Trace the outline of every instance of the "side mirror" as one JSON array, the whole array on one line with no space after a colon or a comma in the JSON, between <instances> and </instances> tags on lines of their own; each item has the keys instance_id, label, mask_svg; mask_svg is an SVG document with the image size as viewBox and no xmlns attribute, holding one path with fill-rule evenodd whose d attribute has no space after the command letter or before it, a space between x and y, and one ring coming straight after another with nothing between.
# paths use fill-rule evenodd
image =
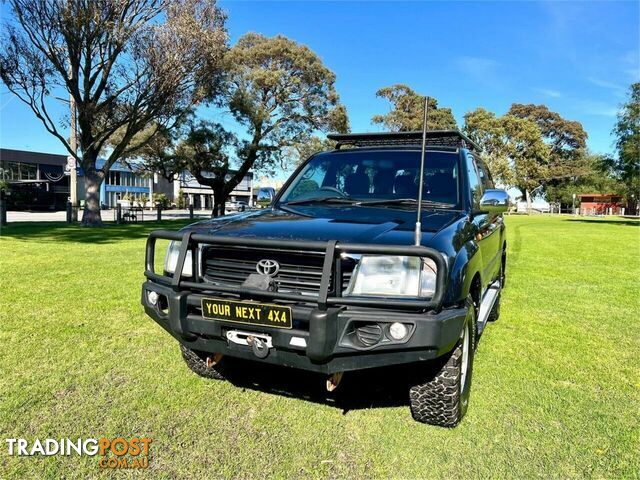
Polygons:
<instances>
[{"instance_id":1,"label":"side mirror","mask_svg":"<svg viewBox=\"0 0 640 480\"><path fill-rule=\"evenodd\" d=\"M484 193L480 201L480 211L495 215L498 215L504 213L509 209L510 201L509 195L505 190L495 189L487 189Z\"/></svg>"},{"instance_id":2,"label":"side mirror","mask_svg":"<svg viewBox=\"0 0 640 480\"><path fill-rule=\"evenodd\" d=\"M275 196L275 189L269 187L261 188L258 193L257 198L257 204L262 208L269 206L272 202Z\"/></svg>"}]
</instances>

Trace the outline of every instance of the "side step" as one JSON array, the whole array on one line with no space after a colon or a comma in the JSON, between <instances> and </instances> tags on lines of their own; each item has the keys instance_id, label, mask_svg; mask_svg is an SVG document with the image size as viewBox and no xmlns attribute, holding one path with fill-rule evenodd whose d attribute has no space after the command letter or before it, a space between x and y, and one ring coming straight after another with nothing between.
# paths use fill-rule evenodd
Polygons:
<instances>
[{"instance_id":1,"label":"side step","mask_svg":"<svg viewBox=\"0 0 640 480\"><path fill-rule=\"evenodd\" d=\"M481 301L478 315L477 328L477 333L480 337L485 327L490 313L497 299L501 289L501 285L499 280L497 280L487 288Z\"/></svg>"}]
</instances>

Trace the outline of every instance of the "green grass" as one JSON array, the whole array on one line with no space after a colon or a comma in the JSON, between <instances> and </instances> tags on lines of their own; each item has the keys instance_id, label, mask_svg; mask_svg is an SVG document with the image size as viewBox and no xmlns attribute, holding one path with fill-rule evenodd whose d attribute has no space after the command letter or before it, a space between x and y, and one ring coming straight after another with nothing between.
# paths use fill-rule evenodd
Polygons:
<instances>
[{"instance_id":1,"label":"green grass","mask_svg":"<svg viewBox=\"0 0 640 480\"><path fill-rule=\"evenodd\" d=\"M276 368L250 369L248 385L203 380L190 372L181 360L176 342L144 314L139 303L145 235L157 224L134 225L93 230L57 225L9 225L0 239L0 436L0 478L80 478L115 475L98 469L96 457L9 457L4 438L150 436L153 440L148 472L118 472L124 476L156 478L196 477L369 477L436 478L471 477L640 478L640 227L635 221L537 217L508 217L508 277L500 321L487 327L476 356L470 409L463 423L453 431L414 423L392 371L344 376L345 401L337 404L321 399L322 377ZM164 227L177 228L181 223L164 222ZM357 403L355 392L361 392L364 401Z\"/></svg>"}]
</instances>

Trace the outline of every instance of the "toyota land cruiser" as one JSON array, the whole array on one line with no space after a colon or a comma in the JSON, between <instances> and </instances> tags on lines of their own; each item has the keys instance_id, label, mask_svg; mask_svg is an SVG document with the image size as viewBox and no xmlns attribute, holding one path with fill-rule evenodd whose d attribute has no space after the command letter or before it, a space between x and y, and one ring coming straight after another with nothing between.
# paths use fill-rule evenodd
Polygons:
<instances>
[{"instance_id":1,"label":"toyota land cruiser","mask_svg":"<svg viewBox=\"0 0 640 480\"><path fill-rule=\"evenodd\" d=\"M345 371L401 364L418 374L408 393L412 416L420 422L449 427L456 426L467 412L475 349L488 321L498 319L501 291L505 282L506 240L502 216L510 200L505 191L496 189L473 141L456 131L415 132L329 135L337 144L336 150L315 154L299 167L266 208L199 222L177 231L153 231L146 245L146 268L141 300L147 314L178 341L186 364L199 375L220 380L237 357L327 374L327 389L336 388ZM156 239L170 240L162 273L155 273L154 258ZM421 146L426 145L425 159L421 169ZM420 219L416 214L421 181Z\"/></svg>"}]
</instances>

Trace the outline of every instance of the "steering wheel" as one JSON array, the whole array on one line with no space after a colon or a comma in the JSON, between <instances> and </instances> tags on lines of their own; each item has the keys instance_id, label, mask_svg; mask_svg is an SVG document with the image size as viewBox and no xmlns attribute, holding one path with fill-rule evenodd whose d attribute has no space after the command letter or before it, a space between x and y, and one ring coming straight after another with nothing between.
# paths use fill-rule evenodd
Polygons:
<instances>
[{"instance_id":1,"label":"steering wheel","mask_svg":"<svg viewBox=\"0 0 640 480\"><path fill-rule=\"evenodd\" d=\"M334 187L330 186L324 186L317 189L320 191L329 191L337 194L341 197L344 198L348 197L348 195L340 190Z\"/></svg>"}]
</instances>

